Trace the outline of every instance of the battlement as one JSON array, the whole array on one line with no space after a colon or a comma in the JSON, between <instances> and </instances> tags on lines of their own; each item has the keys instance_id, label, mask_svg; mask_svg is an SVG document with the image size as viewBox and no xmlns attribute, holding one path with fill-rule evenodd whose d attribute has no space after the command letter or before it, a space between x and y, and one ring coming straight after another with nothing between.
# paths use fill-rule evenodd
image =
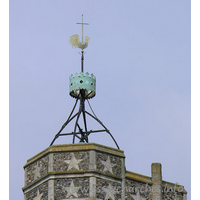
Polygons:
<instances>
[{"instance_id":1,"label":"battlement","mask_svg":"<svg viewBox=\"0 0 200 200\"><path fill-rule=\"evenodd\" d=\"M85 99L89 99L94 97L96 93L96 78L92 73L91 75L87 72L86 71L85 76L83 72L72 74L71 75L69 78L70 80L70 86L69 84L70 93L69 91L70 96L74 97L75 98L79 98L80 92L81 89L85 90Z\"/></svg>"}]
</instances>

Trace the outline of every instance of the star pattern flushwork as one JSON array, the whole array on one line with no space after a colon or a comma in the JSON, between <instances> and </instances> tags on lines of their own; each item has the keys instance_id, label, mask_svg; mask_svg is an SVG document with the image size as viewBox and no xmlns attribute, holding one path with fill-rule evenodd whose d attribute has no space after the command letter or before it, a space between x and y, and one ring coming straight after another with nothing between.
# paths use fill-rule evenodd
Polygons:
<instances>
[{"instance_id":1,"label":"star pattern flushwork","mask_svg":"<svg viewBox=\"0 0 200 200\"><path fill-rule=\"evenodd\" d=\"M44 193L40 194L38 189L37 194L37 196L32 199L35 200L41 200L41 198L43 194Z\"/></svg>"},{"instance_id":2,"label":"star pattern flushwork","mask_svg":"<svg viewBox=\"0 0 200 200\"><path fill-rule=\"evenodd\" d=\"M113 167L117 164L112 164L110 160L110 159L109 155L106 161L102 161L101 159L101 161L104 166L104 171L103 169L104 173L106 171L110 171L108 172L113 173L112 168Z\"/></svg>"},{"instance_id":3,"label":"star pattern flushwork","mask_svg":"<svg viewBox=\"0 0 200 200\"><path fill-rule=\"evenodd\" d=\"M41 175L40 176L40 171L42 167L43 166L39 166L37 162L36 168L33 170L34 175L34 179L36 179L40 177Z\"/></svg>"},{"instance_id":4,"label":"star pattern flushwork","mask_svg":"<svg viewBox=\"0 0 200 200\"><path fill-rule=\"evenodd\" d=\"M69 170L73 168L77 169L78 170L79 170L79 166L77 165L84 159L76 159L74 153L71 153L71 160L65 160L65 161L68 165L68 169L66 170Z\"/></svg>"},{"instance_id":5,"label":"star pattern flushwork","mask_svg":"<svg viewBox=\"0 0 200 200\"><path fill-rule=\"evenodd\" d=\"M140 192L138 188L136 195L134 195L130 194L130 195L133 199L134 200L146 200L146 199L141 197L140 194Z\"/></svg>"},{"instance_id":6,"label":"star pattern flushwork","mask_svg":"<svg viewBox=\"0 0 200 200\"><path fill-rule=\"evenodd\" d=\"M115 199L114 195L118 192L116 191L115 190L109 182L109 184L107 188L102 188L105 193L106 193L105 200L111 200L109 199L115 200Z\"/></svg>"},{"instance_id":7,"label":"star pattern flushwork","mask_svg":"<svg viewBox=\"0 0 200 200\"><path fill-rule=\"evenodd\" d=\"M71 196L78 198L78 191L80 187L76 186L78 187L74 186L73 180L70 185L70 187L66 187L64 188L67 192L67 194L66 199Z\"/></svg>"}]
</instances>

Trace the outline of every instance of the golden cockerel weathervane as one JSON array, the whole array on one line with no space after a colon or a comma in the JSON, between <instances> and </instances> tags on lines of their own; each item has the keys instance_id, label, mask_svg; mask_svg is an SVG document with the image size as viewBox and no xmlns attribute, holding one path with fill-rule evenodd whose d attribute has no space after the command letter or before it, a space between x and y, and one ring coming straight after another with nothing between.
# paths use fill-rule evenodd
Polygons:
<instances>
[{"instance_id":1,"label":"golden cockerel weathervane","mask_svg":"<svg viewBox=\"0 0 200 200\"><path fill-rule=\"evenodd\" d=\"M87 23L83 23L83 14L82 16L82 23L78 23L76 24L81 24L82 26L82 40L80 43L80 37L76 34L74 34L74 35L70 37L70 41L69 41L72 46L72 47L79 48L83 50L83 49L87 48L88 44L90 38L87 36L86 35L84 43L83 41L83 25L90 25Z\"/></svg>"}]
</instances>

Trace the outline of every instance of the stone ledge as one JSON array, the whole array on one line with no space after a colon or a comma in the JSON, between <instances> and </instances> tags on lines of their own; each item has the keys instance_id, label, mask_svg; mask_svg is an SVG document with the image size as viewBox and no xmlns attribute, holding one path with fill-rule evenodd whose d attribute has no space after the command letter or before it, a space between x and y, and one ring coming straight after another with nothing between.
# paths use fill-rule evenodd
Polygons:
<instances>
[{"instance_id":1,"label":"stone ledge","mask_svg":"<svg viewBox=\"0 0 200 200\"><path fill-rule=\"evenodd\" d=\"M39 178L31 183L23 187L22 190L25 194L26 193L25 191L29 188L35 187L33 186L38 184L36 183L39 183L47 181L51 179L62 178L80 177L98 177L98 178L102 176L105 178L106 177L111 179L120 180L121 182L122 178L123 177L118 177L114 175L108 175L98 171L92 170L88 170L86 171L82 171L64 172L49 172L45 175L40 178Z\"/></svg>"},{"instance_id":2,"label":"stone ledge","mask_svg":"<svg viewBox=\"0 0 200 200\"><path fill-rule=\"evenodd\" d=\"M132 172L128 171L126 171L125 174L125 178L128 179L139 181L145 183L152 184L152 182L151 177L147 176Z\"/></svg>"},{"instance_id":3,"label":"stone ledge","mask_svg":"<svg viewBox=\"0 0 200 200\"><path fill-rule=\"evenodd\" d=\"M76 144L71 144L53 145L51 146L42 151L31 158L27 160L27 162L24 166L24 168L31 164L32 163L36 161L40 158L45 156L46 155L51 153L60 152L81 151L86 150L84 151L94 150L102 152L105 152L110 154L119 156L125 158L124 152L125 151L114 148L98 144L94 143L80 143Z\"/></svg>"},{"instance_id":4,"label":"stone ledge","mask_svg":"<svg viewBox=\"0 0 200 200\"><path fill-rule=\"evenodd\" d=\"M138 181L152 185L152 178L148 176L143 175L136 173L128 171L126 171L125 176L126 180L127 179ZM187 192L184 188L184 186L178 184L165 181L162 180L162 187L166 187L170 188L170 187L172 188L176 187L177 189L176 191L178 192L178 188L183 188L183 191L182 189L181 193L186 194L187 194Z\"/></svg>"},{"instance_id":5,"label":"stone ledge","mask_svg":"<svg viewBox=\"0 0 200 200\"><path fill-rule=\"evenodd\" d=\"M38 182L40 186L41 182L42 183L48 182L51 178L48 178L48 175L46 175L41 178L36 180L29 185L23 187L22 190L25 195L28 191L33 189L38 186Z\"/></svg>"},{"instance_id":6,"label":"stone ledge","mask_svg":"<svg viewBox=\"0 0 200 200\"><path fill-rule=\"evenodd\" d=\"M111 178L119 180L122 180L122 177L117 176L110 174L106 174L102 172L94 170L88 170L86 171L81 171L65 172L50 172L46 175L48 176L49 175L61 176L59 175L69 175L73 176L82 174L84 176L91 176L93 173L93 177L94 176L98 175Z\"/></svg>"},{"instance_id":7,"label":"stone ledge","mask_svg":"<svg viewBox=\"0 0 200 200\"><path fill-rule=\"evenodd\" d=\"M169 187L174 188L176 187L177 190L176 190L178 193L179 188L183 188L183 191L182 189L181 193L186 194L187 194L187 192L184 188L184 186L180 185L177 183L173 183L165 181L162 181L162 187L166 187L171 188Z\"/></svg>"},{"instance_id":8,"label":"stone ledge","mask_svg":"<svg viewBox=\"0 0 200 200\"><path fill-rule=\"evenodd\" d=\"M86 172L80 176L80 173L74 174L57 173L56 174L52 173L49 173L49 176L52 177L54 177L50 179L63 178L73 178L77 177L76 178L86 177L90 178L89 177L101 178L103 177L105 179L114 181L112 180L114 180L118 182L121 182L122 180L122 178L120 177L112 176L108 176L100 172L100 173L92 171L90 172Z\"/></svg>"}]
</instances>

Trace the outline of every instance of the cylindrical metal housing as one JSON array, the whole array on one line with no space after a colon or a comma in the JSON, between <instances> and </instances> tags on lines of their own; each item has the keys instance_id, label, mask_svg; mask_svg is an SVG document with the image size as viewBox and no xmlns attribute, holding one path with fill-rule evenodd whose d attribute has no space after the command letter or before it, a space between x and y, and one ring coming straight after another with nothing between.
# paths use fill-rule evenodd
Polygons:
<instances>
[{"instance_id":1,"label":"cylindrical metal housing","mask_svg":"<svg viewBox=\"0 0 200 200\"><path fill-rule=\"evenodd\" d=\"M75 73L73 77L73 73L69 78L70 82L69 88L70 90L69 95L75 98L79 98L80 96L80 90L83 89L85 90L85 99L89 99L94 97L96 93L96 78L92 73L89 77L89 73L88 72L84 74L83 72L80 72L78 76L78 73Z\"/></svg>"}]
</instances>

